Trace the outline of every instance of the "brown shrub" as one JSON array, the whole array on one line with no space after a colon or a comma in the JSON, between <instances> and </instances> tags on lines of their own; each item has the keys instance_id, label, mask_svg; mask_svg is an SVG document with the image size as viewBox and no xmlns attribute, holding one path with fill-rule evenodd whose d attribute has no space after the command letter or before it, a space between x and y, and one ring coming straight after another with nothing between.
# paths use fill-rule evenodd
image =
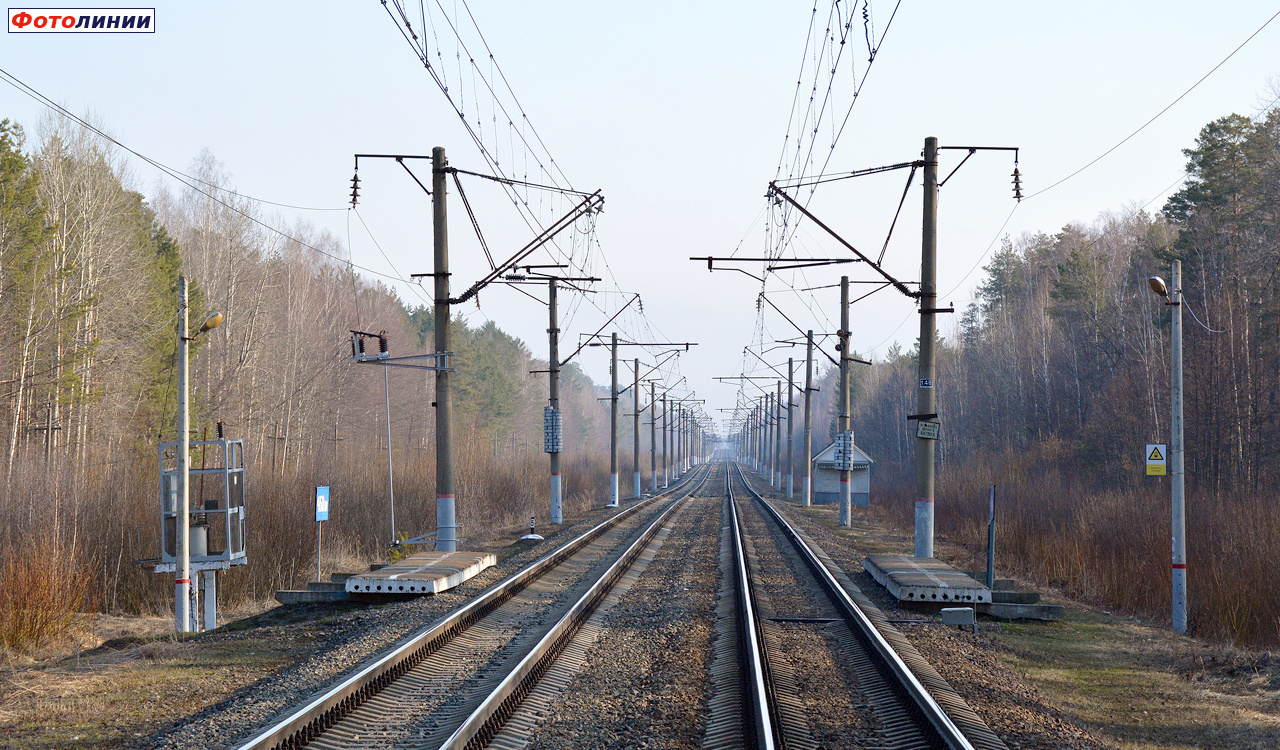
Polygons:
<instances>
[{"instance_id":1,"label":"brown shrub","mask_svg":"<svg viewBox=\"0 0 1280 750\"><path fill-rule=\"evenodd\" d=\"M91 561L82 556L74 540L64 540L51 533L41 533L7 550L0 562L0 647L22 653L30 652L69 636L83 612L96 607L96 598L92 594L93 578Z\"/></svg>"}]
</instances>

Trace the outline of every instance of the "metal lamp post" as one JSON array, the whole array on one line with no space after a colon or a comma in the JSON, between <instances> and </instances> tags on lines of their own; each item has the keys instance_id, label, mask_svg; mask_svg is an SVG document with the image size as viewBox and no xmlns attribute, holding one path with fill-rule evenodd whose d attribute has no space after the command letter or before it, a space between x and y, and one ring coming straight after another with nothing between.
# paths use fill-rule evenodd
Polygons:
<instances>
[{"instance_id":1,"label":"metal lamp post","mask_svg":"<svg viewBox=\"0 0 1280 750\"><path fill-rule=\"evenodd\" d=\"M1163 280L1155 276L1149 278L1149 284L1153 292L1165 298L1171 310L1171 424L1170 448L1172 557L1171 581L1172 585L1172 622L1174 630L1179 633L1186 633L1188 619L1187 606L1187 571L1185 525L1185 494L1182 341L1181 290L1182 284L1180 260L1172 260L1170 285L1166 286Z\"/></svg>"}]
</instances>

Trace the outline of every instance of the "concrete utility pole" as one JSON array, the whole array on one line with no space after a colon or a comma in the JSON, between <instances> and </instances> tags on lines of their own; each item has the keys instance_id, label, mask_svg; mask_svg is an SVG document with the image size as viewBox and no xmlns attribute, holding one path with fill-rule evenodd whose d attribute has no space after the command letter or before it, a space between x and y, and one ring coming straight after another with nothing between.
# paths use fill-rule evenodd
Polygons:
<instances>
[{"instance_id":1,"label":"concrete utility pole","mask_svg":"<svg viewBox=\"0 0 1280 750\"><path fill-rule=\"evenodd\" d=\"M772 464L773 458L772 431L772 395L766 392L762 397L761 418L761 440L763 473L771 487L773 484L773 468Z\"/></svg>"},{"instance_id":2,"label":"concrete utility pole","mask_svg":"<svg viewBox=\"0 0 1280 750\"><path fill-rule=\"evenodd\" d=\"M766 392L763 397L763 429L764 469L765 477L771 488L774 486L773 448L772 433L772 395Z\"/></svg>"},{"instance_id":3,"label":"concrete utility pole","mask_svg":"<svg viewBox=\"0 0 1280 750\"><path fill-rule=\"evenodd\" d=\"M680 475L683 476L688 470L688 462L689 458L688 453L688 407L681 406L677 413L677 421L678 431L677 435L679 456Z\"/></svg>"},{"instance_id":4,"label":"concrete utility pole","mask_svg":"<svg viewBox=\"0 0 1280 750\"><path fill-rule=\"evenodd\" d=\"M687 470L691 470L697 465L696 439L697 431L697 418L693 408L689 408L686 414L686 464Z\"/></svg>"},{"instance_id":5,"label":"concrete utility pole","mask_svg":"<svg viewBox=\"0 0 1280 750\"><path fill-rule=\"evenodd\" d=\"M676 406L674 431L673 435L675 455L675 477L678 481L684 472L684 442L683 438L684 424L684 406Z\"/></svg>"},{"instance_id":6,"label":"concrete utility pole","mask_svg":"<svg viewBox=\"0 0 1280 750\"><path fill-rule=\"evenodd\" d=\"M178 436L178 475L179 485L175 547L177 562L175 569L175 599L176 631L182 633L192 632L190 596L190 560L189 537L190 533L189 492L190 441L189 386L189 308L187 280L184 275L179 275L179 313L178 318L179 358L178 409L179 413Z\"/></svg>"},{"instance_id":7,"label":"concrete utility pole","mask_svg":"<svg viewBox=\"0 0 1280 750\"><path fill-rule=\"evenodd\" d=\"M434 253L434 336L437 368L435 377L436 417L436 549L445 552L456 552L457 534L453 462L452 427L452 405L450 347L450 330L449 277L446 196L447 161L443 147L434 147L432 154L433 247Z\"/></svg>"},{"instance_id":8,"label":"concrete utility pole","mask_svg":"<svg viewBox=\"0 0 1280 750\"><path fill-rule=\"evenodd\" d=\"M611 464L610 501L607 507L619 507L618 446L618 357L618 341L616 332L611 335L611 414L610 419L611 435L610 448Z\"/></svg>"},{"instance_id":9,"label":"concrete utility pole","mask_svg":"<svg viewBox=\"0 0 1280 750\"><path fill-rule=\"evenodd\" d=\"M776 385L776 394L774 398L774 447L775 457L774 461L775 467L774 475L775 481L773 485L775 490L780 490L782 486L782 411L782 383L780 379Z\"/></svg>"},{"instance_id":10,"label":"concrete utility pole","mask_svg":"<svg viewBox=\"0 0 1280 750\"><path fill-rule=\"evenodd\" d=\"M640 448L640 397L639 393L640 377L639 369L640 362L638 358L634 360L633 409L633 495L635 499L639 499L641 495Z\"/></svg>"},{"instance_id":11,"label":"concrete utility pole","mask_svg":"<svg viewBox=\"0 0 1280 750\"><path fill-rule=\"evenodd\" d=\"M787 435L786 444L787 448L786 467L786 496L789 501L794 499L794 432L793 428L794 420L794 358L788 358L787 413Z\"/></svg>"},{"instance_id":12,"label":"concrete utility pole","mask_svg":"<svg viewBox=\"0 0 1280 750\"><path fill-rule=\"evenodd\" d=\"M748 436L749 458L751 467L756 471L760 471L759 454L759 407L753 403L748 415Z\"/></svg>"},{"instance_id":13,"label":"concrete utility pole","mask_svg":"<svg viewBox=\"0 0 1280 750\"><path fill-rule=\"evenodd\" d=\"M807 507L812 505L812 398L813 354L813 330L808 330L806 338L806 347L807 351L804 402L803 458L804 462L803 491L802 505Z\"/></svg>"},{"instance_id":14,"label":"concrete utility pole","mask_svg":"<svg viewBox=\"0 0 1280 750\"><path fill-rule=\"evenodd\" d=\"M754 408L761 424L755 430L755 442L759 444L760 458L760 472L767 475L769 471L769 395L762 395L759 406Z\"/></svg>"},{"instance_id":15,"label":"concrete utility pole","mask_svg":"<svg viewBox=\"0 0 1280 750\"><path fill-rule=\"evenodd\" d=\"M765 447L767 440L767 431L765 397L759 395L753 408L753 439L755 446L755 459L757 472L767 477L768 467Z\"/></svg>"},{"instance_id":16,"label":"concrete utility pole","mask_svg":"<svg viewBox=\"0 0 1280 750\"><path fill-rule=\"evenodd\" d=\"M774 474L773 415L772 394L766 392L763 401L762 423L763 427L763 441L762 445L766 477L771 487L774 486Z\"/></svg>"},{"instance_id":17,"label":"concrete utility pole","mask_svg":"<svg viewBox=\"0 0 1280 750\"><path fill-rule=\"evenodd\" d=\"M384 402L387 432L388 482L390 519L391 542L396 543L395 518L394 485L391 420L389 404L389 367L383 367L384 377Z\"/></svg>"},{"instance_id":18,"label":"concrete utility pole","mask_svg":"<svg viewBox=\"0 0 1280 750\"><path fill-rule=\"evenodd\" d=\"M558 419L559 411L559 375L560 369L558 343L559 336L557 298L557 280L551 279L549 283L549 404L551 411L550 419ZM561 459L559 451L548 452L550 465L550 523L555 524L563 524L562 485Z\"/></svg>"},{"instance_id":19,"label":"concrete utility pole","mask_svg":"<svg viewBox=\"0 0 1280 750\"><path fill-rule=\"evenodd\" d=\"M768 473L768 417L767 396L763 396L759 398L759 404L756 408L757 420L756 436L758 459L761 473Z\"/></svg>"},{"instance_id":20,"label":"concrete utility pole","mask_svg":"<svg viewBox=\"0 0 1280 750\"><path fill-rule=\"evenodd\" d=\"M938 185L937 180L938 158L937 138L927 137L924 148L924 182L921 279L920 286L920 327L918 373L918 418L922 420L933 419L936 412L935 368L934 349L936 337L936 311L937 305L936 270L937 208ZM916 443L917 482L916 487L914 543L914 556L920 558L933 558L936 440L921 437L918 430Z\"/></svg>"},{"instance_id":21,"label":"concrete utility pole","mask_svg":"<svg viewBox=\"0 0 1280 750\"><path fill-rule=\"evenodd\" d=\"M763 410L761 404L753 405L752 416L753 462L755 470L763 473L765 466L763 461L764 457L763 450L762 432L763 428ZM763 399L757 399L762 402Z\"/></svg>"},{"instance_id":22,"label":"concrete utility pole","mask_svg":"<svg viewBox=\"0 0 1280 750\"><path fill-rule=\"evenodd\" d=\"M850 365L849 348L849 279L844 275L841 279L841 327L838 333L840 356L838 429L841 435L851 434L849 408L849 369ZM845 527L851 526L851 496L850 473L848 466L849 457L847 455L840 471L839 488L839 525ZM851 449L851 439L848 444Z\"/></svg>"},{"instance_id":23,"label":"concrete utility pole","mask_svg":"<svg viewBox=\"0 0 1280 750\"><path fill-rule=\"evenodd\" d=\"M1188 621L1187 598L1187 570L1185 524L1185 484L1183 397L1182 326L1181 304L1182 277L1180 260L1172 260L1169 296L1171 315L1172 358L1171 367L1171 446L1170 450L1172 517L1172 621L1174 630L1179 633L1186 633Z\"/></svg>"},{"instance_id":24,"label":"concrete utility pole","mask_svg":"<svg viewBox=\"0 0 1280 750\"><path fill-rule=\"evenodd\" d=\"M670 475L668 457L668 443L669 419L666 393L662 397L662 459L663 489L667 489L670 485Z\"/></svg>"},{"instance_id":25,"label":"concrete utility pole","mask_svg":"<svg viewBox=\"0 0 1280 750\"><path fill-rule=\"evenodd\" d=\"M651 380L650 385L651 396L650 401L650 429L651 484L651 494L656 495L658 490L657 459L656 454L657 449L656 432L657 409L656 394L656 383Z\"/></svg>"}]
</instances>

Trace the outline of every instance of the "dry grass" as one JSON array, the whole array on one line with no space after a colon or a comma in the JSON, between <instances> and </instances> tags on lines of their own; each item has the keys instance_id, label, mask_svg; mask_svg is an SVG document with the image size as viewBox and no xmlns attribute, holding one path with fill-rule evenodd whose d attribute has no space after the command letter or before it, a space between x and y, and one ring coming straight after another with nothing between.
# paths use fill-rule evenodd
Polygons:
<instances>
[{"instance_id":1,"label":"dry grass","mask_svg":"<svg viewBox=\"0 0 1280 750\"><path fill-rule=\"evenodd\" d=\"M295 662L316 643L315 633L300 634L292 629L275 629L238 640L176 640L169 636L115 649L101 649L80 659L51 660L0 673L0 747L36 750L48 748L156 748L152 734L170 725L177 716L198 712L201 708L232 695L249 683L277 672L284 665Z\"/></svg>"}]
</instances>

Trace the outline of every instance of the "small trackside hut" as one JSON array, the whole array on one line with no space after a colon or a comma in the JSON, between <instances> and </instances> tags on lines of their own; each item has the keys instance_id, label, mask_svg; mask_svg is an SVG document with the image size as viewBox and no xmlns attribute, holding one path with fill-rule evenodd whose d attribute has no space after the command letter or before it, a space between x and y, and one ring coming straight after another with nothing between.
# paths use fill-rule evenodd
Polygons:
<instances>
[{"instance_id":1,"label":"small trackside hut","mask_svg":"<svg viewBox=\"0 0 1280 750\"><path fill-rule=\"evenodd\" d=\"M813 503L818 504L838 504L840 472L836 466L836 452L838 443L833 442L813 457ZM859 507L869 508L870 498L870 466L875 462L855 444L851 453L850 475L852 504Z\"/></svg>"}]
</instances>

